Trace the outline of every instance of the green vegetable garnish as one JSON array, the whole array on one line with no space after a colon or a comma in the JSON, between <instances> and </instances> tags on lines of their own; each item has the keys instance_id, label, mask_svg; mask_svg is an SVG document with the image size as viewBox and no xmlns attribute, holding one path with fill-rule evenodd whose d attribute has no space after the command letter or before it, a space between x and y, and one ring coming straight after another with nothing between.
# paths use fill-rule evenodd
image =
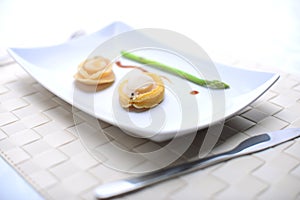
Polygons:
<instances>
[{"instance_id":1,"label":"green vegetable garnish","mask_svg":"<svg viewBox=\"0 0 300 200\"><path fill-rule=\"evenodd\" d=\"M201 79L195 76L178 69L174 68L159 62L147 59L148 58L141 57L125 51L121 51L122 56L128 59L147 65L158 68L165 71L169 72L175 75L179 76L188 80L201 86L202 86L213 89L225 89L229 88L229 85L225 83L218 80L207 80Z\"/></svg>"}]
</instances>

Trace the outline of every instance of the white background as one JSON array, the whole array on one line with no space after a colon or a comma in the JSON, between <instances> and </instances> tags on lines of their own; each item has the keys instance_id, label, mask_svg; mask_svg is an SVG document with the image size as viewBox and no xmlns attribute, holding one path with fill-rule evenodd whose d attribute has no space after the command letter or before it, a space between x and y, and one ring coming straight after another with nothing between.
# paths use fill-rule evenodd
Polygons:
<instances>
[{"instance_id":1,"label":"white background","mask_svg":"<svg viewBox=\"0 0 300 200\"><path fill-rule=\"evenodd\" d=\"M163 28L178 32L187 36L202 46L212 59L231 62L237 60L255 64L267 65L295 72L300 70L300 1L294 0L251 0L247 1L235 0L186 1L166 0L153 0L149 1L135 0L110 0L104 1L84 0L80 1L72 0L53 0L49 1L35 0L0 0L0 47L26 47L50 45L64 42L75 30L83 30L88 33L93 32L115 21L122 21L135 28Z\"/></svg>"}]
</instances>

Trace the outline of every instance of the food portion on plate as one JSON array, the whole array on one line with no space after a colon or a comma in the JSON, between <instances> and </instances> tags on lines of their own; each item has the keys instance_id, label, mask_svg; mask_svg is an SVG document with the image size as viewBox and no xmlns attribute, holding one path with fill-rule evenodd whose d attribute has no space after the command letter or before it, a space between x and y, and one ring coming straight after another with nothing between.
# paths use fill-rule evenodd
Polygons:
<instances>
[{"instance_id":1,"label":"food portion on plate","mask_svg":"<svg viewBox=\"0 0 300 200\"><path fill-rule=\"evenodd\" d=\"M152 108L156 106L163 101L165 88L161 77L156 74L142 71L137 69L133 69L135 70L130 71L124 79L120 84L118 88L119 95L119 99L120 103L123 108L147 109Z\"/></svg>"},{"instance_id":2,"label":"food portion on plate","mask_svg":"<svg viewBox=\"0 0 300 200\"><path fill-rule=\"evenodd\" d=\"M129 68L133 69L122 80L118 87L119 99L120 105L124 108L129 110L133 109L144 110L152 108L156 106L163 101L165 94L165 87L161 76L151 73L139 66L126 65L122 65L120 61L116 61L116 65L121 68ZM90 58L79 64L77 73L73 77L78 81L88 85L100 85L114 82L115 78L112 67L114 63L107 59L101 56L95 56L97 57ZM147 59L122 50L121 55L125 58L169 72L187 80L208 88L215 89L225 89L229 88L229 85L223 82L216 80L204 80L178 69L166 65L159 62ZM198 91L194 91L190 94L198 94Z\"/></svg>"},{"instance_id":3,"label":"food portion on plate","mask_svg":"<svg viewBox=\"0 0 300 200\"><path fill-rule=\"evenodd\" d=\"M101 56L97 56L92 58L87 59L78 65L77 73L74 76L75 79L80 82L89 85L97 85L110 83L114 82L115 78L112 68L113 63L108 59Z\"/></svg>"}]
</instances>

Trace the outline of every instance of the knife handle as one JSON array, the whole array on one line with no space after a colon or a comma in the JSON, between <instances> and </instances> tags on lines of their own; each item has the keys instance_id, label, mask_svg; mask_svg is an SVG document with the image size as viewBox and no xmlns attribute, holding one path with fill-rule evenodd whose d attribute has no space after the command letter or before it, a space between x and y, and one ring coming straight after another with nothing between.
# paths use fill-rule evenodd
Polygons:
<instances>
[{"instance_id":1,"label":"knife handle","mask_svg":"<svg viewBox=\"0 0 300 200\"><path fill-rule=\"evenodd\" d=\"M133 191L140 189L153 184L159 182L181 175L200 169L210 166L223 161L228 160L235 157L247 154L252 153L252 151L244 151L249 147L269 140L271 138L266 134L259 135L249 138L242 142L237 146L233 149L224 153L219 154L189 162L181 164L176 166L165 168L155 171L149 173L144 175L127 179L117 181L105 184L98 186L95 190L96 197L99 199L105 199L113 197Z\"/></svg>"},{"instance_id":2,"label":"knife handle","mask_svg":"<svg viewBox=\"0 0 300 200\"><path fill-rule=\"evenodd\" d=\"M113 197L133 191L137 190L168 179L181 175L188 173L197 169L201 169L219 162L229 159L228 155L225 155L217 157L208 159L209 160L199 162L187 163L172 167L162 169L157 171L151 172L145 175L128 179L120 180L98 186L95 190L96 197L99 199L105 199Z\"/></svg>"}]
</instances>

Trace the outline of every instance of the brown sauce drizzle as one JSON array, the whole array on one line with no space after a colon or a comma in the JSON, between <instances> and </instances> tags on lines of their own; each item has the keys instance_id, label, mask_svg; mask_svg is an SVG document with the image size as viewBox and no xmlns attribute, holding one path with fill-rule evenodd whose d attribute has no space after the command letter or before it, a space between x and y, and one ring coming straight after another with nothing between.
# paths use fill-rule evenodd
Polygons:
<instances>
[{"instance_id":1,"label":"brown sauce drizzle","mask_svg":"<svg viewBox=\"0 0 300 200\"><path fill-rule=\"evenodd\" d=\"M199 91L194 90L190 92L191 95L195 95L199 94Z\"/></svg>"},{"instance_id":2,"label":"brown sauce drizzle","mask_svg":"<svg viewBox=\"0 0 300 200\"><path fill-rule=\"evenodd\" d=\"M159 76L164 79L170 83L172 83L172 81L168 78L164 76Z\"/></svg>"},{"instance_id":3,"label":"brown sauce drizzle","mask_svg":"<svg viewBox=\"0 0 300 200\"><path fill-rule=\"evenodd\" d=\"M120 61L117 61L116 64L118 67L125 68L129 68L138 69L144 72L149 72L141 67L130 65L122 65Z\"/></svg>"}]
</instances>

